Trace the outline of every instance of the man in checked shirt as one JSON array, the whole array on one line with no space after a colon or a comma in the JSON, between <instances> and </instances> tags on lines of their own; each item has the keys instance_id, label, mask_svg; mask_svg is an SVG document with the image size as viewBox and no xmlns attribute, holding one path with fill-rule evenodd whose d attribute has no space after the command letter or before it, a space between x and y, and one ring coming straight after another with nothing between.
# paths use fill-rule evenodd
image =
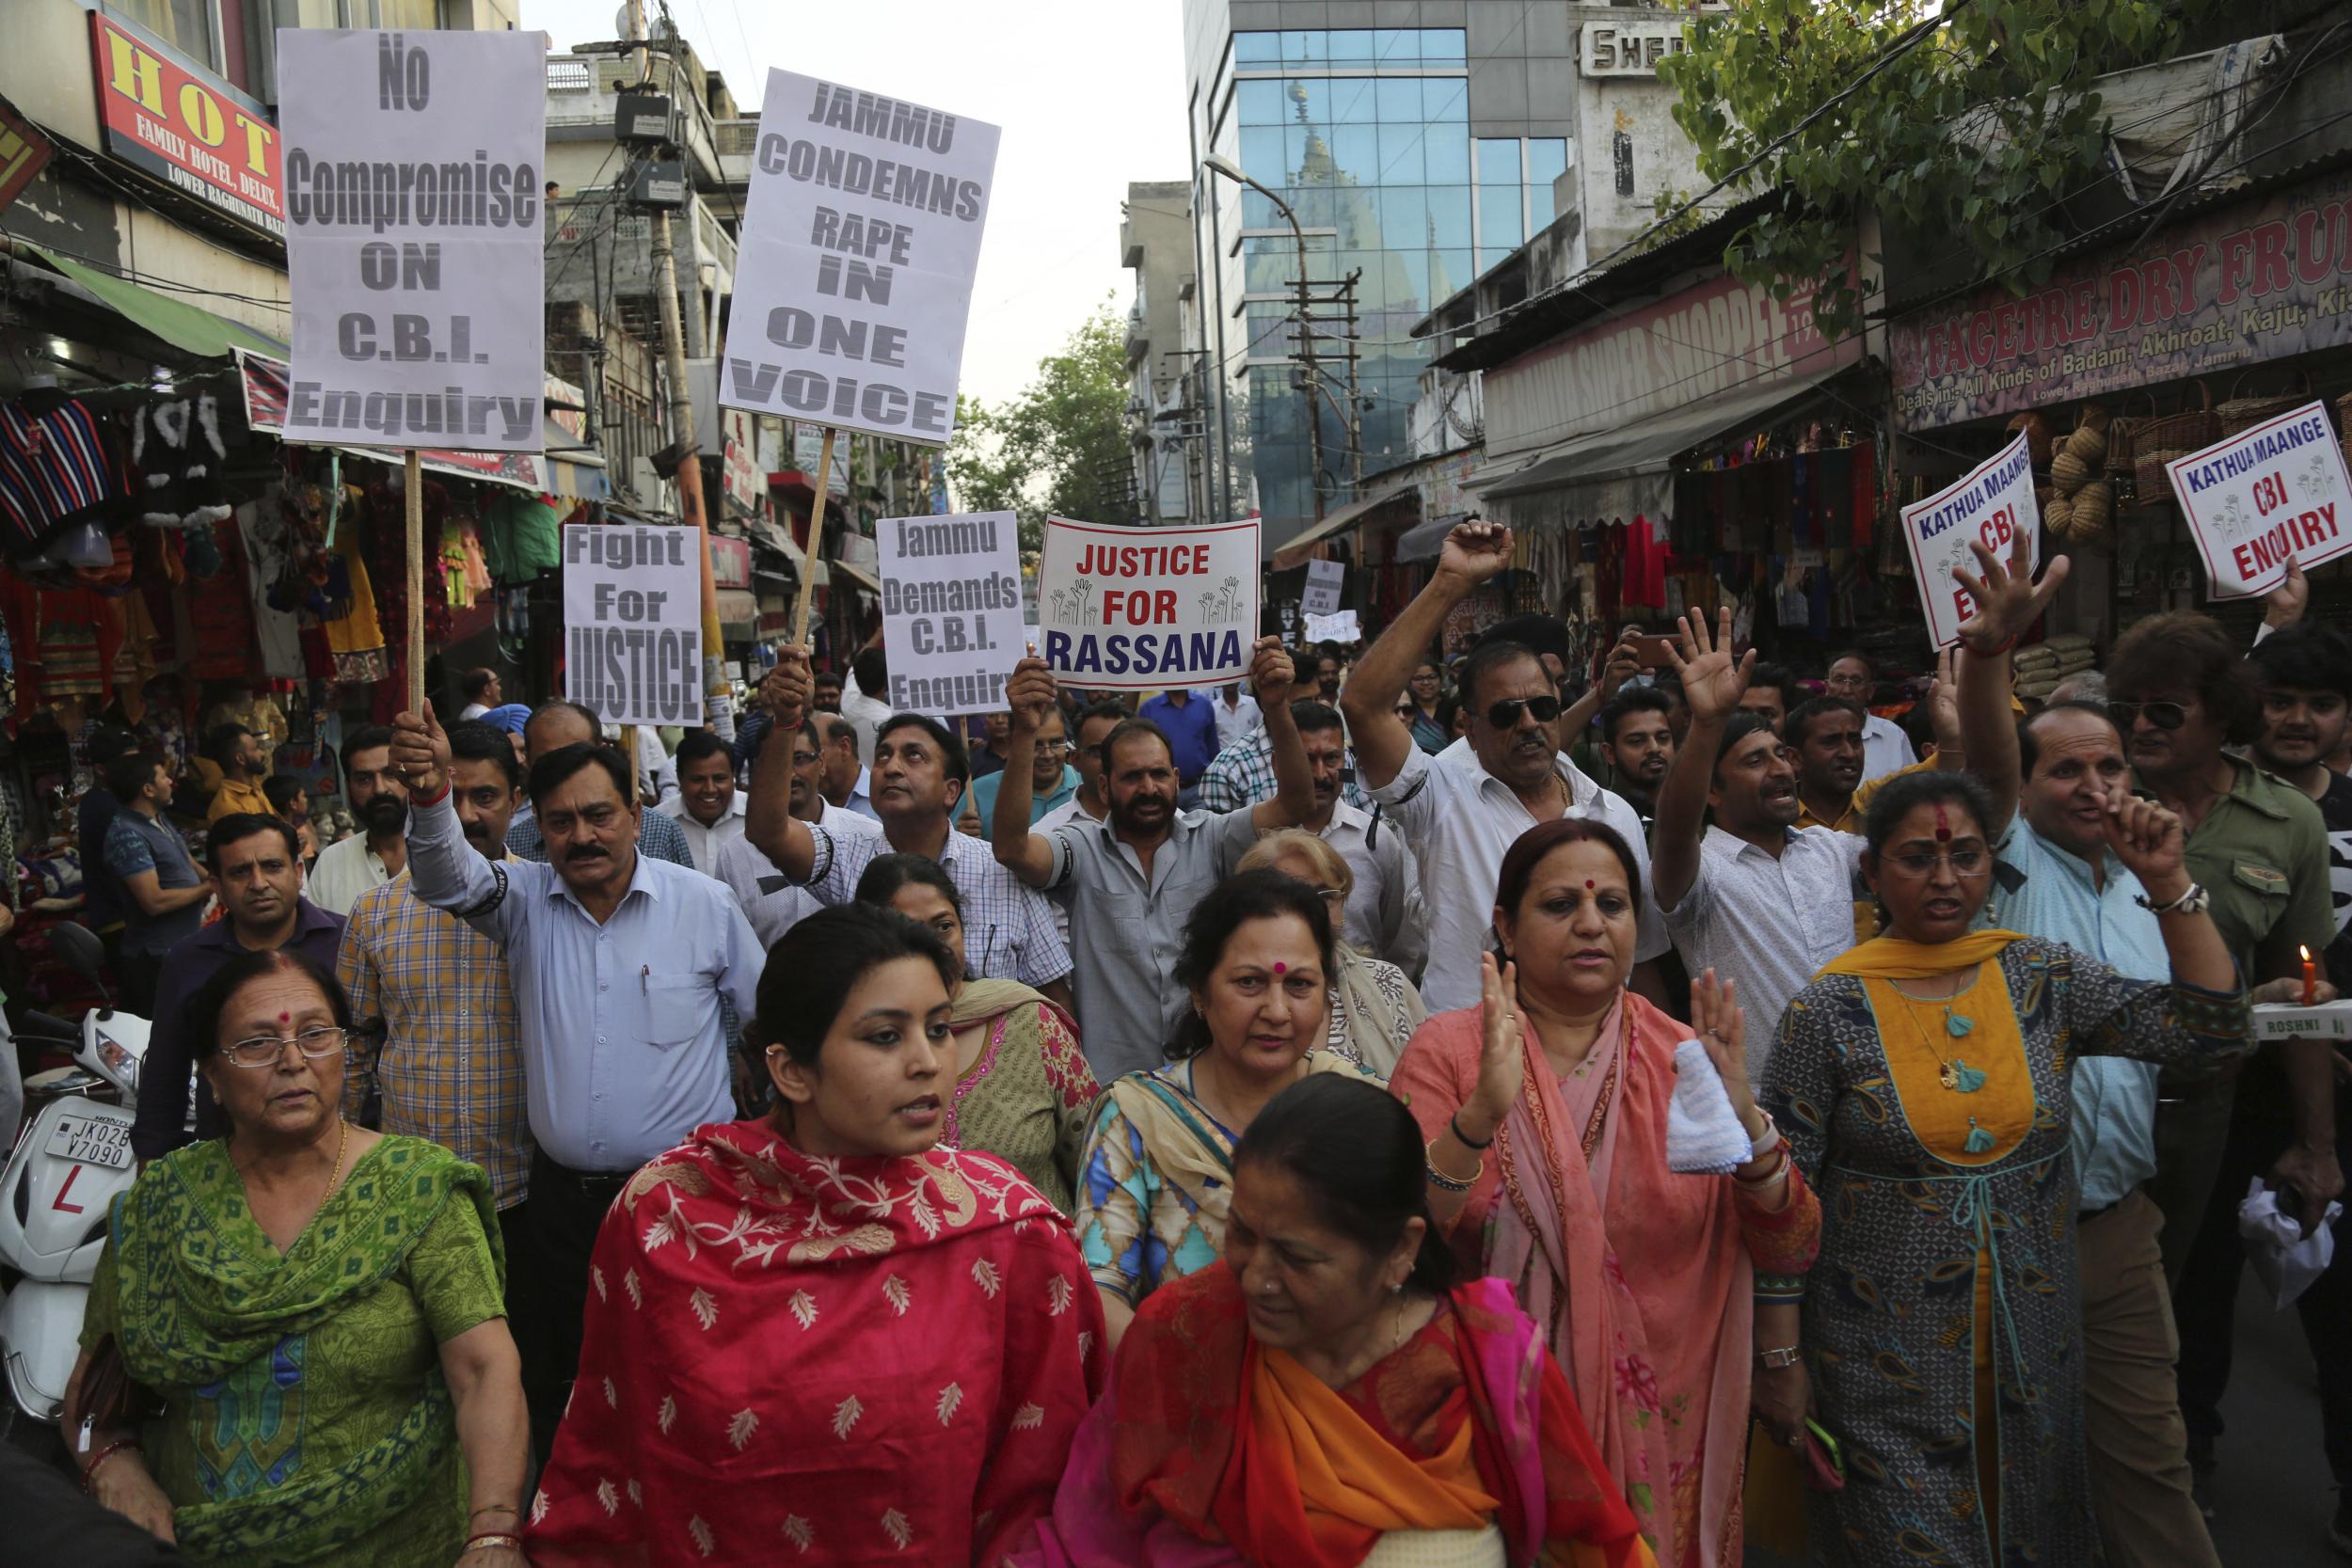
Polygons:
<instances>
[{"instance_id":1,"label":"man in checked shirt","mask_svg":"<svg viewBox=\"0 0 2352 1568\"><path fill-rule=\"evenodd\" d=\"M516 1338L538 1449L544 1457L561 1412L564 1380L548 1376L540 1313L521 1307L534 1276L525 1208L531 1154L517 1016L504 957L496 942L419 898L405 868L397 878L361 893L348 914L336 968L352 1004L354 1068L345 1078L345 1114L383 1132L423 1136L484 1168L492 1183L507 1266L507 1321ZM464 721L450 728L452 797L468 842L488 860L507 860L506 832L522 794L522 768L505 733L480 721ZM378 1117L366 1117L372 1098L381 1104Z\"/></svg>"}]
</instances>

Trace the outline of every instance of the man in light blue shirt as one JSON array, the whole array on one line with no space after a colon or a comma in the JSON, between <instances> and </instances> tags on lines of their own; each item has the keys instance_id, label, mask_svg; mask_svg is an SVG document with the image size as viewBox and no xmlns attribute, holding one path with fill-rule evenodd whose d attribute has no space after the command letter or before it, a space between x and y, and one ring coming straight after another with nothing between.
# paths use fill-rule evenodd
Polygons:
<instances>
[{"instance_id":1,"label":"man in light blue shirt","mask_svg":"<svg viewBox=\"0 0 2352 1568\"><path fill-rule=\"evenodd\" d=\"M577 1367L591 1252L605 1211L631 1173L705 1123L735 1117L723 998L739 1018L752 1018L764 954L727 886L696 871L638 853L639 809L630 799L628 769L616 751L593 742L557 748L533 760L528 782L550 863L489 862L468 843L449 794L449 744L436 719L402 713L396 721L390 765L407 778L411 802L408 850L415 894L426 904L452 912L501 945L510 971L525 1069L528 1120L535 1146L527 1199L545 1340L564 1369Z\"/></svg>"},{"instance_id":2,"label":"man in light blue shirt","mask_svg":"<svg viewBox=\"0 0 2352 1568\"><path fill-rule=\"evenodd\" d=\"M1070 763L1071 750L1066 736L1066 721L1058 709L1045 716L1038 734L1036 759L1032 773L1032 800L1029 818L1032 824L1075 799L1084 780ZM1001 769L974 779L972 791L984 840L992 835L994 806L1003 780Z\"/></svg>"},{"instance_id":3,"label":"man in light blue shirt","mask_svg":"<svg viewBox=\"0 0 2352 1568\"><path fill-rule=\"evenodd\" d=\"M2174 1369L2178 1341L2158 1240L2163 1214L2141 1187L2156 1172L2157 1067L2119 1057L2086 1055L2073 1064L2070 1148L2079 1189L2075 1242L2084 1328L2084 1433L2095 1514L2112 1568L2218 1568L2218 1560L2194 1497ZM2103 824L2108 795L2130 788L2130 769L2120 734L2098 704L2057 703L2021 723L2012 718L2006 626L2029 624L2030 583L2019 594L1996 573L1981 634L1971 624L1958 680L1966 755L1995 799L1996 882L1985 911L1992 926L2066 943L2136 978L2169 981L2171 969L2158 922L2137 879L2106 849ZM1979 636L1998 653L1976 652Z\"/></svg>"}]
</instances>

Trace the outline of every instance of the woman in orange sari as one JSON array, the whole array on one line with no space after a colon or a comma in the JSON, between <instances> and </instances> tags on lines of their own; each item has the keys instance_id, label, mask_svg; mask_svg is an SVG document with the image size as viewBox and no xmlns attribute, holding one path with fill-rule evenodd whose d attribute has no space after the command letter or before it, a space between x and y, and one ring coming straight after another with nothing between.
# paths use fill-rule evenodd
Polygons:
<instances>
[{"instance_id":1,"label":"woman in orange sari","mask_svg":"<svg viewBox=\"0 0 2352 1568\"><path fill-rule=\"evenodd\" d=\"M1609 827L1564 817L1528 830L1503 857L1493 916L1503 958L1486 959L1484 1006L1434 1016L1409 1044L1390 1084L1425 1135L1433 1217L1467 1264L1509 1282L1562 1365L1603 1457L1661 1562L1672 1568L1735 1568L1741 1559L1741 1496L1754 1364L1759 1352L1794 1351L1787 1321L1756 1322L1756 1276L1802 1275L1819 1243L1820 1205L1788 1161L1785 1140L1754 1105L1743 1064L1743 1022L1731 990L1705 974L1692 987L1695 1033L1628 990L1642 892L1631 851ZM1722 1088L1692 1082L1684 1091L1727 1098L1740 1127L1721 1129L1733 1147L1709 1175L1670 1169L1669 1114L1679 1085L1711 1070Z\"/></svg>"},{"instance_id":2,"label":"woman in orange sari","mask_svg":"<svg viewBox=\"0 0 2352 1568\"><path fill-rule=\"evenodd\" d=\"M1111 1387L1080 1431L1052 1513L1018 1561L1027 1568L1654 1568L1654 1560L1591 1441L1565 1380L1501 1280L1454 1286L1454 1260L1428 1224L1422 1141L1409 1116L1371 1082L1326 1073L1299 1080L1263 1108L1237 1147L1222 1260L1152 1291L1120 1341Z\"/></svg>"}]
</instances>

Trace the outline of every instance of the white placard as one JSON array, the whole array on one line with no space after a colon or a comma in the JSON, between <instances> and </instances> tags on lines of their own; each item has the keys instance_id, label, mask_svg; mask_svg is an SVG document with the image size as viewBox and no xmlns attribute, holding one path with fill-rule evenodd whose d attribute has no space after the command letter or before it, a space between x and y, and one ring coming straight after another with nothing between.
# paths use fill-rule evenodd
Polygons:
<instances>
[{"instance_id":1,"label":"white placard","mask_svg":"<svg viewBox=\"0 0 2352 1568\"><path fill-rule=\"evenodd\" d=\"M537 32L441 31L388 32L284 28L277 34L294 341L284 436L294 442L533 452L544 450L543 261L546 36Z\"/></svg>"},{"instance_id":2,"label":"white placard","mask_svg":"<svg viewBox=\"0 0 2352 1568\"><path fill-rule=\"evenodd\" d=\"M1305 637L1311 642L1331 641L1348 643L1359 641L1360 635L1356 610L1351 609L1327 614L1310 613L1305 618Z\"/></svg>"},{"instance_id":3,"label":"white placard","mask_svg":"<svg viewBox=\"0 0 2352 1568\"><path fill-rule=\"evenodd\" d=\"M999 138L997 126L789 71L770 70L755 150L720 396L724 404L924 444L945 445L952 433L962 345Z\"/></svg>"},{"instance_id":4,"label":"white placard","mask_svg":"<svg viewBox=\"0 0 2352 1568\"><path fill-rule=\"evenodd\" d=\"M1250 667L1259 621L1259 526L1256 520L1193 527L1123 528L1053 517L1046 524L1039 577L1038 611L1044 662L1070 684L1087 689L1145 690L1213 685L1242 677Z\"/></svg>"},{"instance_id":5,"label":"white placard","mask_svg":"<svg viewBox=\"0 0 2352 1568\"><path fill-rule=\"evenodd\" d=\"M2316 401L2168 465L2169 481L2203 558L2213 599L2237 598L2265 594L2283 581L2290 560L2309 568L2352 549L2352 480L2324 404Z\"/></svg>"},{"instance_id":6,"label":"white placard","mask_svg":"<svg viewBox=\"0 0 2352 1568\"><path fill-rule=\"evenodd\" d=\"M698 532L692 529L610 524L567 526L561 531L566 644L564 693L612 724L697 725L704 719Z\"/></svg>"},{"instance_id":7,"label":"white placard","mask_svg":"<svg viewBox=\"0 0 2352 1568\"><path fill-rule=\"evenodd\" d=\"M1306 563L1306 579L1300 601L1301 612L1310 618L1336 614L1340 609L1344 569L1341 562L1314 559Z\"/></svg>"},{"instance_id":8,"label":"white placard","mask_svg":"<svg viewBox=\"0 0 2352 1568\"><path fill-rule=\"evenodd\" d=\"M1978 564L1968 546L1973 542L1983 542L2006 567L2021 531L2028 542L2028 569L2039 570L2041 520L2032 484L2031 454L2023 434L1999 452L1944 491L1900 510L1904 536L1934 648L1940 649L1958 643L1961 626L1976 614L1977 606L1950 574L1955 566L1978 576Z\"/></svg>"},{"instance_id":9,"label":"white placard","mask_svg":"<svg viewBox=\"0 0 2352 1568\"><path fill-rule=\"evenodd\" d=\"M1009 511L976 515L883 518L877 524L877 551L889 662L889 705L893 710L942 717L1005 710L1004 687L1025 648L1016 514Z\"/></svg>"}]
</instances>

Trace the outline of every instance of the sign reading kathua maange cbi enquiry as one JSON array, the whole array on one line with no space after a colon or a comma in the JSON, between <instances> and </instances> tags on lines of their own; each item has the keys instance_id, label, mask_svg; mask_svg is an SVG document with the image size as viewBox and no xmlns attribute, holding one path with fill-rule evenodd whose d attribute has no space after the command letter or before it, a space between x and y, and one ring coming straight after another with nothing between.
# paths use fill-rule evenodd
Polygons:
<instances>
[{"instance_id":1,"label":"sign reading kathua maange cbi enquiry","mask_svg":"<svg viewBox=\"0 0 2352 1568\"><path fill-rule=\"evenodd\" d=\"M537 32L279 30L278 32L288 260L294 327L284 436L290 441L469 451L542 451L545 37Z\"/></svg>"},{"instance_id":2,"label":"sign reading kathua maange cbi enquiry","mask_svg":"<svg viewBox=\"0 0 2352 1568\"><path fill-rule=\"evenodd\" d=\"M699 532L693 529L609 524L566 526L561 532L565 640L564 694L612 723L695 726L704 717Z\"/></svg>"},{"instance_id":3,"label":"sign reading kathua maange cbi enquiry","mask_svg":"<svg viewBox=\"0 0 2352 1568\"><path fill-rule=\"evenodd\" d=\"M2021 535L2026 540L2029 570L2039 569L2041 527L2027 441L2022 434L1999 452L1944 491L1901 509L1903 531L1933 644L1938 650L1957 644L1963 625L1978 612L1972 597L1951 576L1956 566L1980 577L1979 566L1968 546L1982 542L2006 567Z\"/></svg>"},{"instance_id":4,"label":"sign reading kathua maange cbi enquiry","mask_svg":"<svg viewBox=\"0 0 2352 1568\"><path fill-rule=\"evenodd\" d=\"M2352 550L2352 483L2337 436L2322 403L2314 402L2167 465L2169 481L2203 558L2213 599L2242 597L2266 593L2284 580L2290 560L2308 568Z\"/></svg>"},{"instance_id":5,"label":"sign reading kathua maange cbi enquiry","mask_svg":"<svg viewBox=\"0 0 2352 1568\"><path fill-rule=\"evenodd\" d=\"M962 346L999 140L999 128L896 98L787 71L770 70L755 147L719 400L726 405L916 443L945 445L952 434Z\"/></svg>"},{"instance_id":6,"label":"sign reading kathua maange cbi enquiry","mask_svg":"<svg viewBox=\"0 0 2352 1568\"><path fill-rule=\"evenodd\" d=\"M1039 575L1038 621L1045 664L1071 685L1096 689L1151 690L1211 685L1245 677L1249 671L1259 621L1259 524L1255 520L1193 527L1123 528L1053 517L1046 524Z\"/></svg>"},{"instance_id":7,"label":"sign reading kathua maange cbi enquiry","mask_svg":"<svg viewBox=\"0 0 2352 1568\"><path fill-rule=\"evenodd\" d=\"M890 678L886 700L892 710L941 716L1006 710L1005 686L1026 648L1016 514L997 513L883 518L877 525L877 547Z\"/></svg>"}]
</instances>

